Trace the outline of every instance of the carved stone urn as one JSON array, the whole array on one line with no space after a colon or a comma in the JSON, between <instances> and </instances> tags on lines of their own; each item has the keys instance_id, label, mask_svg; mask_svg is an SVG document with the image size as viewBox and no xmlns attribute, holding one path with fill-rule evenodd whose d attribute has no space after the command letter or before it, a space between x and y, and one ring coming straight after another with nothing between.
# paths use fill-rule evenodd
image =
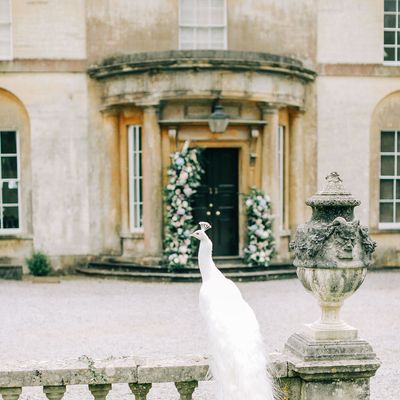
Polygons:
<instances>
[{"instance_id":1,"label":"carved stone urn","mask_svg":"<svg viewBox=\"0 0 400 400\"><path fill-rule=\"evenodd\" d=\"M298 227L295 239L291 242L290 247L295 255L294 264L297 268L297 274L304 287L318 299L322 312L321 318L314 323L305 325L305 334L313 340L349 340L357 338L357 330L340 319L340 310L344 300L355 292L361 285L366 275L367 269L371 262L371 257L376 245L369 237L367 227L362 226L359 221L354 218L354 207L360 205L360 201L354 198L344 187L341 179L335 171L326 177L326 182L323 190L314 195L305 203L312 208L312 216L309 222Z\"/></svg>"}]
</instances>

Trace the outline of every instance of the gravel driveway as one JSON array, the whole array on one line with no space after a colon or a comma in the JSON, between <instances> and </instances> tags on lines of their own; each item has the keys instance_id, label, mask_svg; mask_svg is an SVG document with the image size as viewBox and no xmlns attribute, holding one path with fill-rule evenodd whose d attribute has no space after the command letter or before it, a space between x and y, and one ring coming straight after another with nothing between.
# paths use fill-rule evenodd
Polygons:
<instances>
[{"instance_id":1,"label":"gravel driveway","mask_svg":"<svg viewBox=\"0 0 400 400\"><path fill-rule=\"evenodd\" d=\"M133 355L157 357L206 353L205 331L197 308L197 299L200 283L143 283L123 281L69 278L58 284L34 284L29 281L0 281L0 311L2 318L2 327L0 331L1 361L40 360L75 358L86 355L96 359L112 356ZM383 364L372 382L372 400L397 400L400 386L400 350L399 341L400 319L400 273L392 272L369 273L360 290L344 304L343 319L359 329L360 336L370 342ZM280 351L288 337L301 327L302 323L311 322L319 317L319 309L315 300L305 291L297 280L240 283L239 286L244 296L256 312L264 335L271 351ZM134 399L126 385L120 385L109 394L109 399ZM169 386L162 385L160 393L152 389L151 399L172 399L177 397ZM70 388L65 399L92 398L86 388ZM203 383L196 392L195 399L211 399L211 383ZM44 398L39 389L24 389L23 399Z\"/></svg>"}]
</instances>

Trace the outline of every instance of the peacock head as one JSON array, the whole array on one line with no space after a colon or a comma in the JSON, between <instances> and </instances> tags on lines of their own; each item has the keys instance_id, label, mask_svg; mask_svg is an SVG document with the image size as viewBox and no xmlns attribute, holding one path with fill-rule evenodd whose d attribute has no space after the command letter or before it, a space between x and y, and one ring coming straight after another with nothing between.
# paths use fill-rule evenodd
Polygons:
<instances>
[{"instance_id":1,"label":"peacock head","mask_svg":"<svg viewBox=\"0 0 400 400\"><path fill-rule=\"evenodd\" d=\"M194 237L201 241L209 241L209 239L205 232L207 230L211 228L211 226L209 223L205 222L199 222L200 228L201 229L197 230L190 234L190 236Z\"/></svg>"}]
</instances>

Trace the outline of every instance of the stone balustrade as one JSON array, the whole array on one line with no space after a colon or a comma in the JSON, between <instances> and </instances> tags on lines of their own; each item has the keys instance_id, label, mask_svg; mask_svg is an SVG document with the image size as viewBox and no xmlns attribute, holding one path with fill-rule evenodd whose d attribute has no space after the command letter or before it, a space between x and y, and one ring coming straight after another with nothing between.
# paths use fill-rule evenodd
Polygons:
<instances>
[{"instance_id":1,"label":"stone balustrade","mask_svg":"<svg viewBox=\"0 0 400 400\"><path fill-rule=\"evenodd\" d=\"M195 357L155 360L131 357L111 358L104 360L94 360L84 355L77 360L71 360L52 362L37 362L33 361L11 365L2 364L0 368L0 393L4 400L19 400L23 387L42 387L45 396L50 400L59 400L63 399L67 386L78 385L86 385L93 396L95 400L102 400L106 399L114 384L126 383L136 400L146 400L153 384L173 382L177 391L176 398L183 400L190 400L200 381L210 380L208 361L206 357L199 356ZM269 367L284 392L283 400L297 400L300 388L299 379L293 365L280 354L276 354Z\"/></svg>"},{"instance_id":2,"label":"stone balustrade","mask_svg":"<svg viewBox=\"0 0 400 400\"><path fill-rule=\"evenodd\" d=\"M103 360L95 360L83 355L77 360L71 360L52 362L36 362L32 361L13 365L2 364L0 368L0 393L4 400L19 400L23 387L42 387L45 395L49 400L59 400L63 399L67 386L86 385L93 396L95 400L102 400L106 399L114 384L127 384L135 400L146 400L149 392L154 384L173 382L177 391L177 395L173 397L183 400L190 400L200 381L210 380L208 361L204 356L156 360L132 357L110 358ZM295 359L293 353L272 353L269 369L281 391L280 400L303 400L302 392L306 386L324 383L328 393L331 389L345 388L350 384L365 385L379 366L379 361L372 357L368 357L360 363L353 360L322 360L323 362L312 360L306 361ZM319 392L311 399L331 399L330 395L323 397ZM370 397L361 395L353 398L359 400Z\"/></svg>"}]
</instances>

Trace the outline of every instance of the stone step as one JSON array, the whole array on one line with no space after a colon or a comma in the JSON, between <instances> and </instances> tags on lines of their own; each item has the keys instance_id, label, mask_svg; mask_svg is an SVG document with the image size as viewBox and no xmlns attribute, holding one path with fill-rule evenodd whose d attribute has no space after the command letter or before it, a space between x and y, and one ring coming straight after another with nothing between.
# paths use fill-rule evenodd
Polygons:
<instances>
[{"instance_id":1,"label":"stone step","mask_svg":"<svg viewBox=\"0 0 400 400\"><path fill-rule=\"evenodd\" d=\"M92 269L103 269L117 271L147 272L166 273L171 272L168 268L157 265L153 266L136 264L128 261L93 261L87 264L87 268ZM254 267L250 267L242 263L234 264L226 264L217 259L215 261L218 268L226 273L233 272L250 272L263 271L267 268L269 269L282 270L293 267L292 264L284 263L279 264L275 263L267 267ZM178 269L172 272L179 274L184 273L199 273L199 270L197 266L192 266L194 267ZM194 261L195 265L198 261Z\"/></svg>"},{"instance_id":2,"label":"stone step","mask_svg":"<svg viewBox=\"0 0 400 400\"><path fill-rule=\"evenodd\" d=\"M119 278L146 281L186 282L196 282L201 281L201 276L198 269L187 269L171 272L164 268L158 267L126 268L126 266L119 269L111 268L98 263L91 263L86 267L76 268L77 272L88 276L108 278ZM278 268L269 267L260 269L245 267L241 269L237 267L235 271L229 270L224 270L224 275L229 278L236 281L258 281L293 278L296 277L296 270L294 267Z\"/></svg>"}]
</instances>

